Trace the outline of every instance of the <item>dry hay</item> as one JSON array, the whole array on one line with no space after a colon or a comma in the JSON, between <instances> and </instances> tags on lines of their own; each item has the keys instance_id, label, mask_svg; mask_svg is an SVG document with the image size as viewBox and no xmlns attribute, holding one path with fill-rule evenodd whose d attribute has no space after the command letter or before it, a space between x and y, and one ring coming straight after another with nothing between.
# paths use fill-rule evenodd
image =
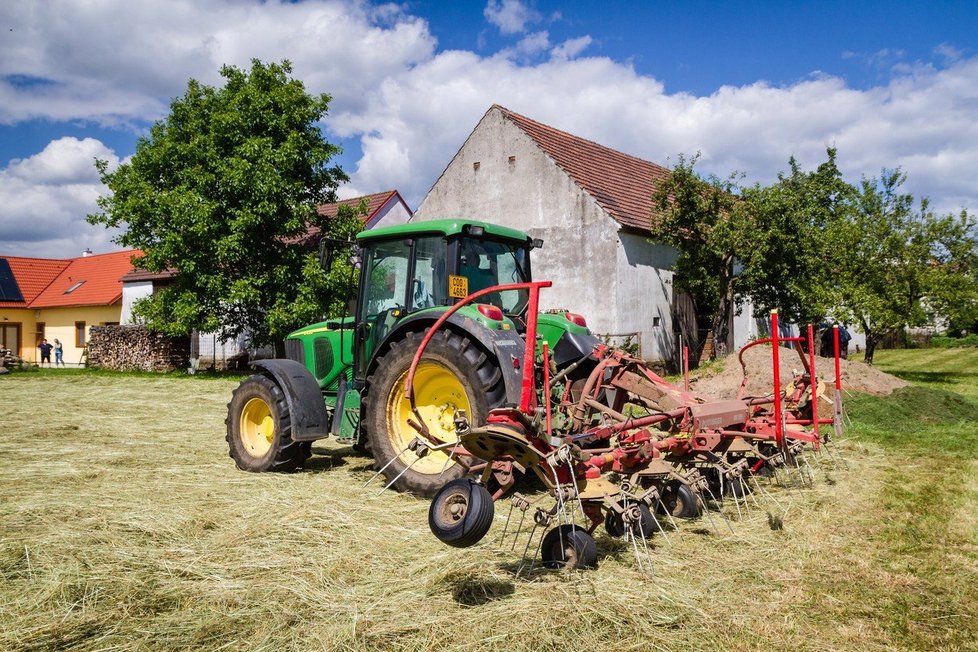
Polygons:
<instances>
[{"instance_id":1,"label":"dry hay","mask_svg":"<svg viewBox=\"0 0 978 652\"><path fill-rule=\"evenodd\" d=\"M736 353L722 361L701 371L691 373L691 388L697 393L718 398L736 398L743 378L743 372ZM880 396L888 395L897 389L909 385L906 381L859 361L844 359L840 361L842 386L844 390L862 392ZM746 396L756 396L772 393L773 384L772 353L770 345L760 345L747 349L743 357L748 377ZM804 368L797 351L782 347L780 354L782 387L791 382L794 375L803 372ZM834 383L834 359L817 357L816 362L817 377L828 384Z\"/></svg>"}]
</instances>

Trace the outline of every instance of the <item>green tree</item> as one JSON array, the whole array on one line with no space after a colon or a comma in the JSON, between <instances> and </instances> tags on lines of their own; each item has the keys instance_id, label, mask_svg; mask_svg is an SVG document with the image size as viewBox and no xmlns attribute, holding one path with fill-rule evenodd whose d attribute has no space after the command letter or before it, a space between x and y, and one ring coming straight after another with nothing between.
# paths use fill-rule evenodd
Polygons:
<instances>
[{"instance_id":1,"label":"green tree","mask_svg":"<svg viewBox=\"0 0 978 652\"><path fill-rule=\"evenodd\" d=\"M651 230L656 241L673 246L679 253L674 269L674 291L689 295L693 301L698 327L708 324L718 350L722 355L730 330L730 317L739 289L739 279L734 272L741 238L745 230L742 225L745 216L735 195L738 175L734 174L726 179L711 176L704 179L695 171L698 155L688 158L681 154L668 179L659 184L653 198L654 210L651 221Z\"/></svg>"},{"instance_id":2,"label":"green tree","mask_svg":"<svg viewBox=\"0 0 978 652\"><path fill-rule=\"evenodd\" d=\"M842 316L857 324L866 337L865 362L872 363L876 347L884 337L907 328L926 325L936 319L965 320L974 316L978 307L978 245L975 219L964 210L958 215L937 216L924 199L916 210L913 196L900 190L907 176L899 170L884 170L880 177L862 180L850 219L837 224L828 237L835 251L834 266L838 271L837 284L838 302Z\"/></svg>"},{"instance_id":3,"label":"green tree","mask_svg":"<svg viewBox=\"0 0 978 652\"><path fill-rule=\"evenodd\" d=\"M832 270L833 245L826 236L838 223L847 220L856 190L844 180L836 162L836 149L829 148L825 162L810 172L803 171L794 158L789 159L789 174L780 173L776 182L768 186L757 185L743 190L744 211L750 216L743 223L750 231L741 241L745 245L737 254L741 263L742 289L750 295L758 318L776 307L784 320L800 324L819 322L830 312L836 300L836 295Z\"/></svg>"},{"instance_id":4,"label":"green tree","mask_svg":"<svg viewBox=\"0 0 978 652\"><path fill-rule=\"evenodd\" d=\"M315 212L317 204L334 201L337 185L348 179L341 169L328 163L341 150L326 141L317 124L327 112L330 96L308 94L302 82L291 78L290 62L265 64L254 59L249 71L226 65L220 70L225 84L217 89L190 79L185 95L171 101L169 116L152 126L149 136L139 140L133 159L110 172L105 161L95 162L103 182L112 193L98 198L100 212L87 217L91 223L124 228L116 243L143 250L138 265L150 271L176 270L173 283L135 306L151 328L182 335L193 330L217 331L226 338L247 332L258 344L280 338L309 315L309 303L332 287L315 265L316 254L294 244L311 224L328 233L349 230L349 220L325 220Z\"/></svg>"}]
</instances>

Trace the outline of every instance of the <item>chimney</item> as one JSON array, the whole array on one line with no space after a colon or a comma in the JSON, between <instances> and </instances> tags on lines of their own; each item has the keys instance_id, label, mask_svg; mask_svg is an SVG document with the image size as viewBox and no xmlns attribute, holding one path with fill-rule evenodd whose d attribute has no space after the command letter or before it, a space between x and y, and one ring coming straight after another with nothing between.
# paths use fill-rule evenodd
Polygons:
<instances>
[{"instance_id":1,"label":"chimney","mask_svg":"<svg viewBox=\"0 0 978 652\"><path fill-rule=\"evenodd\" d=\"M82 253L82 257L87 257L93 255L93 253L90 248L86 248Z\"/></svg>"}]
</instances>

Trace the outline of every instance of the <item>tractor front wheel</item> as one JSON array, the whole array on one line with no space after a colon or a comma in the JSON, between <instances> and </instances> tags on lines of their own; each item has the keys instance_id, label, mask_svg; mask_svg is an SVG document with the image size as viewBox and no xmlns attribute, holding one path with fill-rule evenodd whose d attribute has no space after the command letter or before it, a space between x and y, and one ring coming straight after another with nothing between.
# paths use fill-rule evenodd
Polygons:
<instances>
[{"instance_id":1,"label":"tractor front wheel","mask_svg":"<svg viewBox=\"0 0 978 652\"><path fill-rule=\"evenodd\" d=\"M240 469L253 472L276 471L283 472L292 471L302 466L311 453L311 443L291 440L291 420L286 398L281 388L273 380L261 375L253 375L243 381L233 393L228 408L226 440L229 446L229 454Z\"/></svg>"},{"instance_id":2,"label":"tractor front wheel","mask_svg":"<svg viewBox=\"0 0 978 652\"><path fill-rule=\"evenodd\" d=\"M464 469L450 457L451 446L436 451L427 447L437 445L420 435L410 422L419 420L405 394L407 376L413 357L423 338L423 333L410 333L377 361L374 373L369 377L366 412L367 440L377 466L398 490L411 492L424 497L432 497L440 488L464 475ZM505 399L505 390L496 359L471 339L447 329L440 331L429 343L414 377L415 404L434 442L452 443L457 441L454 418L457 410L464 410L470 423L476 426L484 424L490 409L501 405ZM425 445L411 449L412 442L416 437Z\"/></svg>"}]
</instances>

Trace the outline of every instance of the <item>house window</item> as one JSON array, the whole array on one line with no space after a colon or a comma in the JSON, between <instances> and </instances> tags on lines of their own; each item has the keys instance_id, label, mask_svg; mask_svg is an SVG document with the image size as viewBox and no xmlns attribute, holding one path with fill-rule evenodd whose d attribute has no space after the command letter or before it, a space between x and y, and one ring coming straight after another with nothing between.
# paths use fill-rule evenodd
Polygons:
<instances>
[{"instance_id":1,"label":"house window","mask_svg":"<svg viewBox=\"0 0 978 652\"><path fill-rule=\"evenodd\" d=\"M37 322L35 336L36 334L36 345L39 345L46 336L45 332L46 330L46 324L43 322Z\"/></svg>"},{"instance_id":2,"label":"house window","mask_svg":"<svg viewBox=\"0 0 978 652\"><path fill-rule=\"evenodd\" d=\"M473 169L474 171L478 171L480 167L481 163L479 162L474 162L473 165Z\"/></svg>"},{"instance_id":3,"label":"house window","mask_svg":"<svg viewBox=\"0 0 978 652\"><path fill-rule=\"evenodd\" d=\"M657 316L656 316L654 317L653 318L653 327L659 327L661 324L661 318Z\"/></svg>"},{"instance_id":4,"label":"house window","mask_svg":"<svg viewBox=\"0 0 978 652\"><path fill-rule=\"evenodd\" d=\"M66 290L63 294L69 294L73 292L83 285L86 281L82 280L75 283Z\"/></svg>"},{"instance_id":5,"label":"house window","mask_svg":"<svg viewBox=\"0 0 978 652\"><path fill-rule=\"evenodd\" d=\"M510 167L514 167L516 162L516 156L509 156L508 158L508 162L510 166Z\"/></svg>"},{"instance_id":6,"label":"house window","mask_svg":"<svg viewBox=\"0 0 978 652\"><path fill-rule=\"evenodd\" d=\"M86 343L86 323L83 321L75 321L75 343L76 347L81 348L85 347Z\"/></svg>"}]
</instances>

